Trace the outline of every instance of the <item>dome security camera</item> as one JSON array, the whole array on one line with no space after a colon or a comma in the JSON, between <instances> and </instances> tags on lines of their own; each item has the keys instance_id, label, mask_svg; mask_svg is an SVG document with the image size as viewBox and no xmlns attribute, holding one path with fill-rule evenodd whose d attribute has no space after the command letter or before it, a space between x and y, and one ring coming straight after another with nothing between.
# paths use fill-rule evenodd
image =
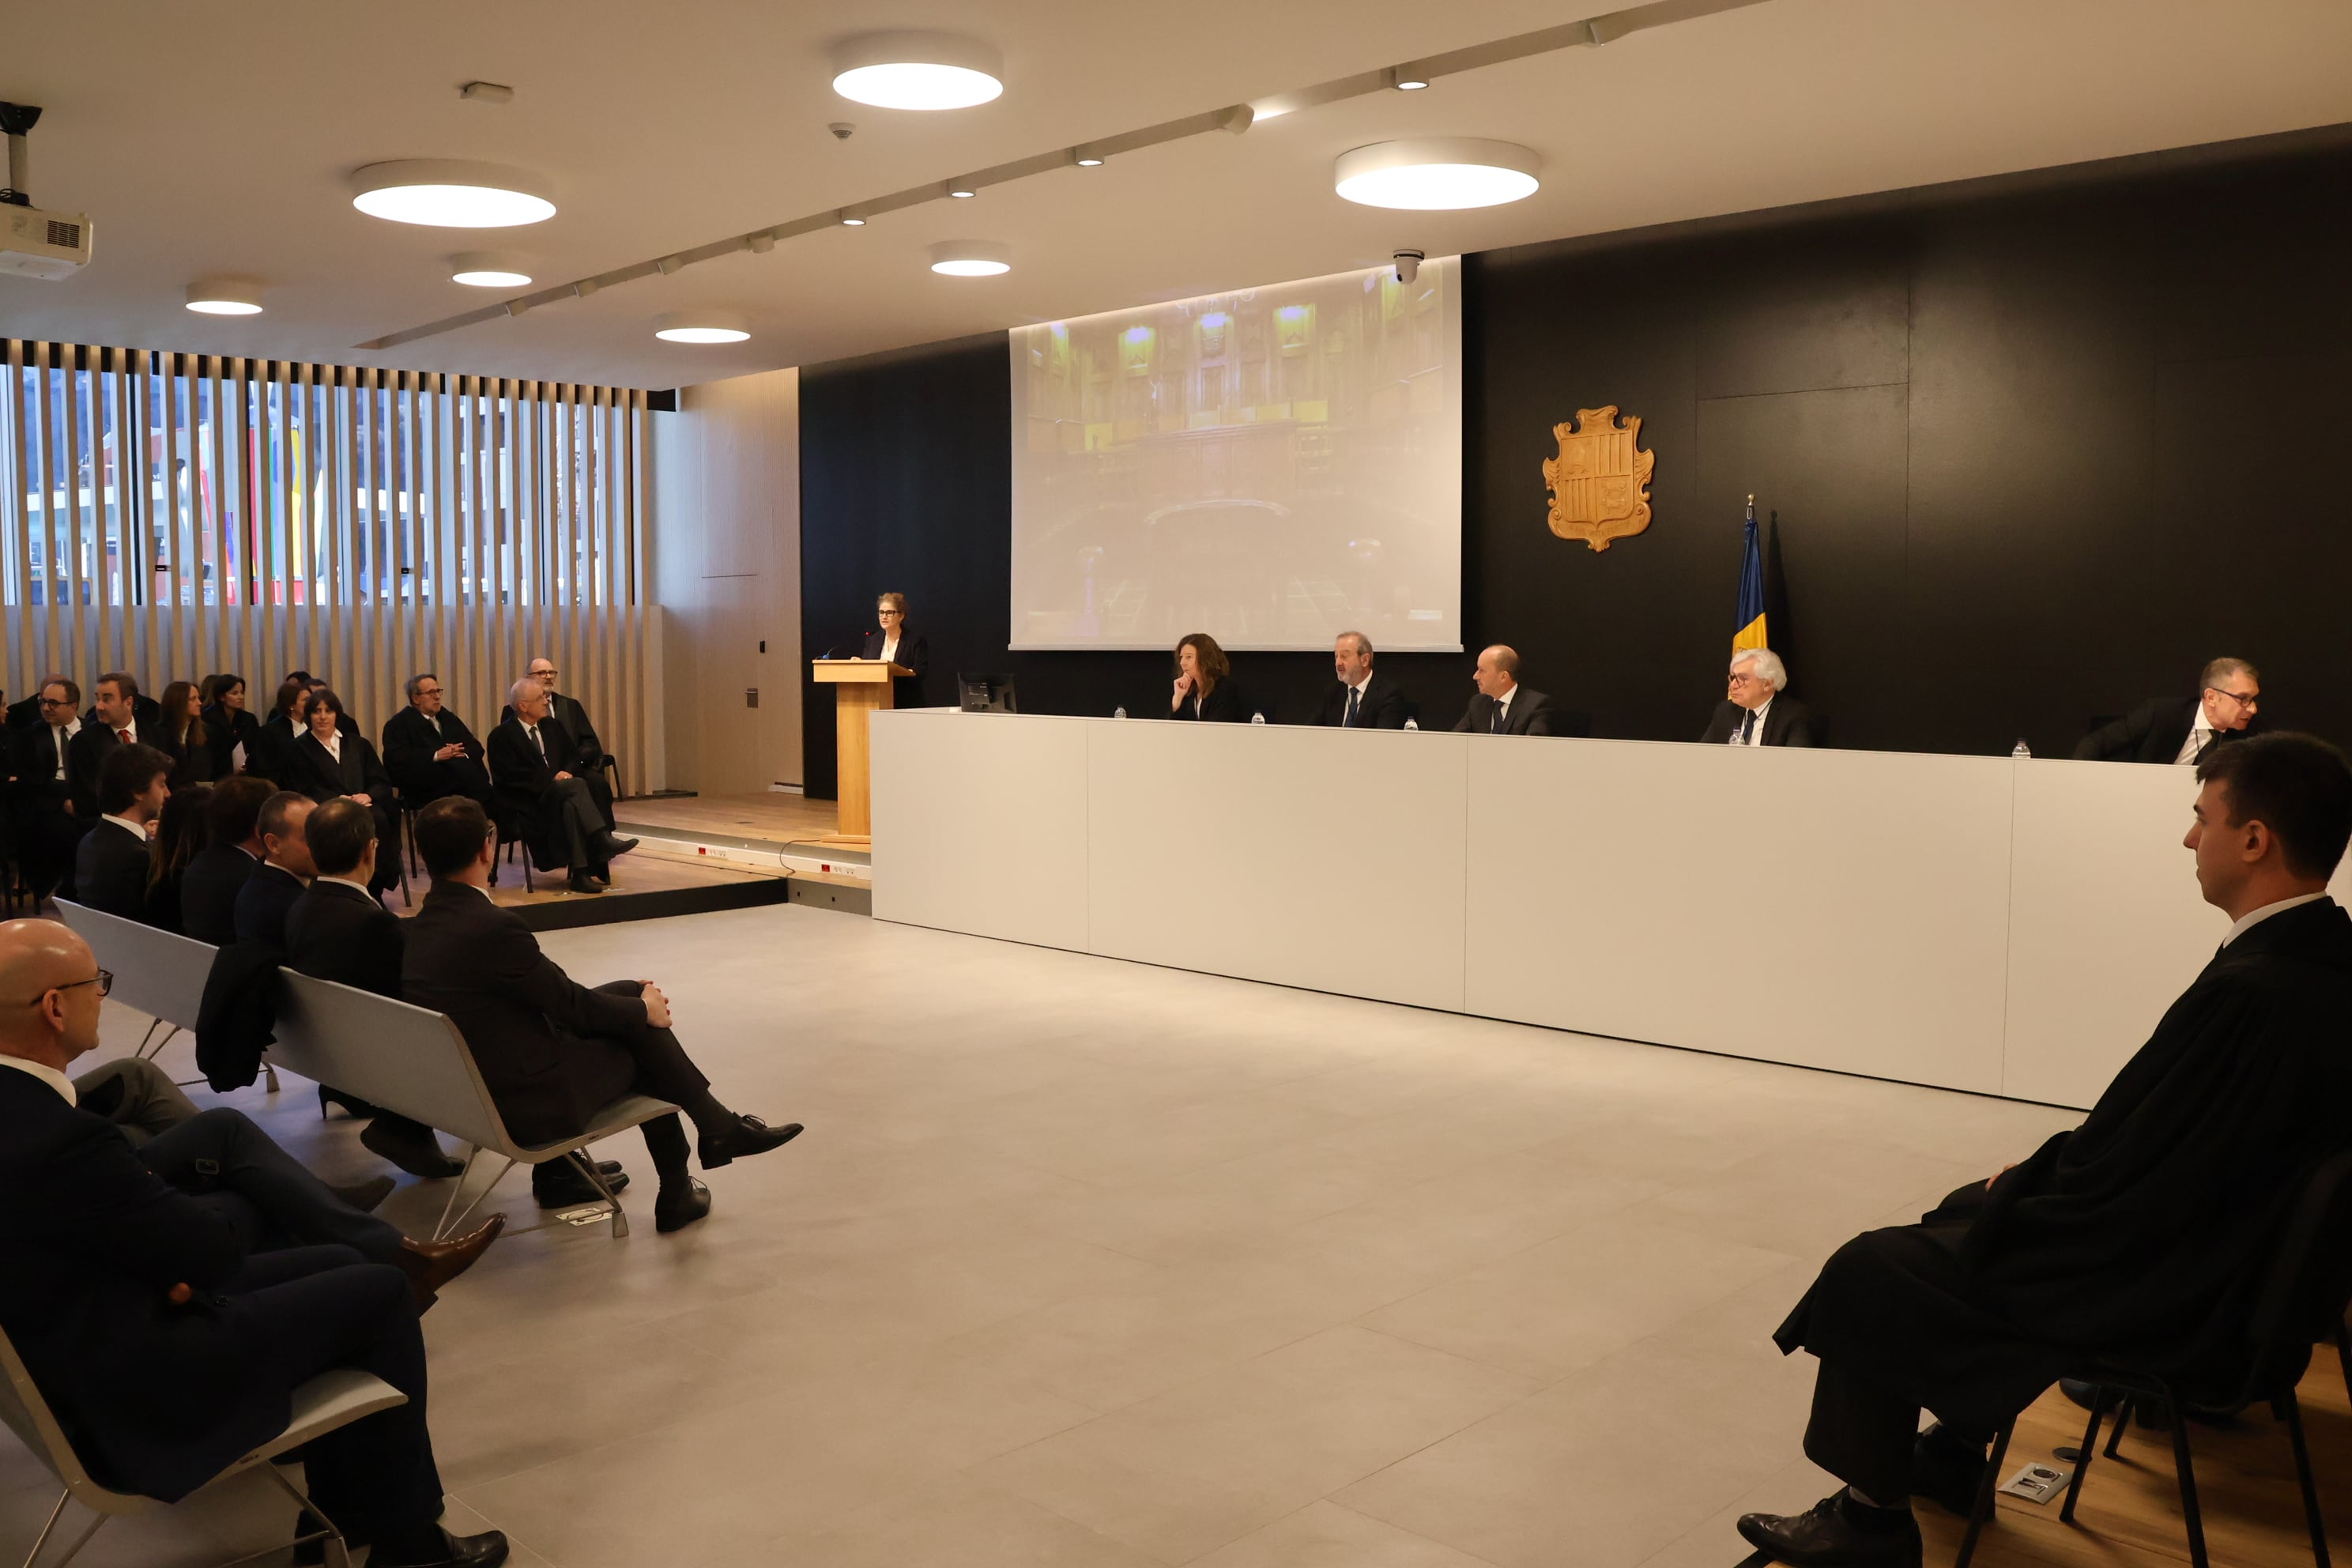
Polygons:
<instances>
[{"instance_id":1,"label":"dome security camera","mask_svg":"<svg viewBox=\"0 0 2352 1568\"><path fill-rule=\"evenodd\" d=\"M854 133L856 127L853 122L830 122L827 128L837 140L846 141Z\"/></svg>"},{"instance_id":2,"label":"dome security camera","mask_svg":"<svg viewBox=\"0 0 2352 1568\"><path fill-rule=\"evenodd\" d=\"M1425 254L1422 249L1397 249L1392 256L1397 280L1402 284L1409 285L1415 280L1420 265L1425 258Z\"/></svg>"}]
</instances>

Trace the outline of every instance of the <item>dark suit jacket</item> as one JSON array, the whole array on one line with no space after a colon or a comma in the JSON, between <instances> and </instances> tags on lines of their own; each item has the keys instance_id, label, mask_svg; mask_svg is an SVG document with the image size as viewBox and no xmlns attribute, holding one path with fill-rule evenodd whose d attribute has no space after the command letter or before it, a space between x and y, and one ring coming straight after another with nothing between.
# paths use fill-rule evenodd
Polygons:
<instances>
[{"instance_id":1,"label":"dark suit jacket","mask_svg":"<svg viewBox=\"0 0 2352 1568\"><path fill-rule=\"evenodd\" d=\"M306 974L400 1000L404 937L402 922L375 898L346 884L316 879L291 906L286 921L286 967Z\"/></svg>"},{"instance_id":2,"label":"dark suit jacket","mask_svg":"<svg viewBox=\"0 0 2352 1568\"><path fill-rule=\"evenodd\" d=\"M392 783L373 746L363 739L344 734L341 739L341 756L340 762L307 730L290 747L289 776L278 778L281 787L300 793L321 804L345 795L368 794L381 818L388 818L393 796Z\"/></svg>"},{"instance_id":3,"label":"dark suit jacket","mask_svg":"<svg viewBox=\"0 0 2352 1568\"><path fill-rule=\"evenodd\" d=\"M1504 732L1516 735L1552 735L1554 714L1547 695L1521 684L1514 689ZM1481 692L1474 694L1467 710L1454 728L1456 732L1490 732L1496 700Z\"/></svg>"},{"instance_id":4,"label":"dark suit jacket","mask_svg":"<svg viewBox=\"0 0 2352 1568\"><path fill-rule=\"evenodd\" d=\"M290 909L304 890L304 884L293 873L266 861L257 866L237 894L235 909L234 935L238 942L261 943L282 950L286 945L286 923Z\"/></svg>"},{"instance_id":5,"label":"dark suit jacket","mask_svg":"<svg viewBox=\"0 0 2352 1568\"><path fill-rule=\"evenodd\" d=\"M49 1086L23 1072L0 1068L0 1189L10 1196L0 1207L0 1321L86 1463L110 1487L172 1500L184 1495L284 1426L289 1409L284 1393L264 1397L251 1384L251 1324L217 1293L243 1264L243 1250L224 1214L169 1186L141 1163L121 1132L103 1118L71 1107ZM167 1292L183 1282L196 1293L188 1307L170 1305Z\"/></svg>"},{"instance_id":6,"label":"dark suit jacket","mask_svg":"<svg viewBox=\"0 0 2352 1568\"><path fill-rule=\"evenodd\" d=\"M77 754L69 740L66 749L67 779L61 783L55 779L57 762L56 731L49 724L38 723L12 731L10 772L15 779L14 793L22 808L60 809L75 795ZM90 791L94 818L95 788L93 780Z\"/></svg>"},{"instance_id":7,"label":"dark suit jacket","mask_svg":"<svg viewBox=\"0 0 2352 1568\"><path fill-rule=\"evenodd\" d=\"M1782 694L1776 694L1765 717L1760 744L1768 746L1811 747L1814 743L1810 725L1810 711L1803 704ZM1703 743L1727 744L1748 710L1727 700L1719 703L1700 740Z\"/></svg>"},{"instance_id":8,"label":"dark suit jacket","mask_svg":"<svg viewBox=\"0 0 2352 1568\"><path fill-rule=\"evenodd\" d=\"M13 730L27 727L41 721L38 706L38 697L37 692L6 706L5 717L5 727Z\"/></svg>"},{"instance_id":9,"label":"dark suit jacket","mask_svg":"<svg viewBox=\"0 0 2352 1568\"><path fill-rule=\"evenodd\" d=\"M903 630L894 662L914 671L913 676L895 679L893 682L893 706L898 708L921 707L928 667L928 650L926 639L919 633ZM859 657L870 659L880 659L885 643L884 634L877 630L867 634Z\"/></svg>"},{"instance_id":10,"label":"dark suit jacket","mask_svg":"<svg viewBox=\"0 0 2352 1568\"><path fill-rule=\"evenodd\" d=\"M247 740L247 772L267 778L285 789L300 790L294 749L307 727L299 731L285 715L273 713L255 729ZM339 718L338 731L348 740L360 738L356 723L347 712Z\"/></svg>"},{"instance_id":11,"label":"dark suit jacket","mask_svg":"<svg viewBox=\"0 0 2352 1568\"><path fill-rule=\"evenodd\" d=\"M2195 725L2202 692L2189 699L2151 699L2115 721L2091 733L2074 750L2073 759L2172 764ZM2217 731L2217 744L2262 731L2259 718L2243 731Z\"/></svg>"},{"instance_id":12,"label":"dark suit jacket","mask_svg":"<svg viewBox=\"0 0 2352 1568\"><path fill-rule=\"evenodd\" d=\"M75 878L76 900L89 908L133 921L144 921L147 882L152 861L149 844L114 823L101 820L81 840L77 854Z\"/></svg>"},{"instance_id":13,"label":"dark suit jacket","mask_svg":"<svg viewBox=\"0 0 2352 1568\"><path fill-rule=\"evenodd\" d=\"M77 816L93 821L100 815L98 795L99 774L107 757L121 742L113 730L85 717L81 728L68 743L68 784ZM133 731L142 743L152 744L160 736L160 728L137 721Z\"/></svg>"},{"instance_id":14,"label":"dark suit jacket","mask_svg":"<svg viewBox=\"0 0 2352 1568\"><path fill-rule=\"evenodd\" d=\"M458 1025L509 1131L522 1142L546 1142L578 1131L605 1105L627 1091L635 1069L625 1053L607 1039L644 1026L646 1016L643 1001L580 986L543 954L519 914L493 905L480 891L466 884L436 881L409 922L402 974L402 994L410 1004L446 1014Z\"/></svg>"},{"instance_id":15,"label":"dark suit jacket","mask_svg":"<svg viewBox=\"0 0 2352 1568\"><path fill-rule=\"evenodd\" d=\"M216 703L202 710L214 754L212 777L222 780L236 771L235 750L240 743L247 748L247 761L249 764L257 755L260 721L248 710L230 710Z\"/></svg>"},{"instance_id":16,"label":"dark suit jacket","mask_svg":"<svg viewBox=\"0 0 2352 1568\"><path fill-rule=\"evenodd\" d=\"M161 705L155 698L142 693L131 700L133 720L142 743L155 744L154 737L163 729ZM86 727L97 725L98 720L94 704L81 715Z\"/></svg>"},{"instance_id":17,"label":"dark suit jacket","mask_svg":"<svg viewBox=\"0 0 2352 1568\"><path fill-rule=\"evenodd\" d=\"M223 775L218 767L219 752L207 724L201 734L184 743L182 736L163 726L144 734L145 742L173 759L173 766L169 787L175 792L199 783L207 783Z\"/></svg>"},{"instance_id":18,"label":"dark suit jacket","mask_svg":"<svg viewBox=\"0 0 2352 1568\"><path fill-rule=\"evenodd\" d=\"M561 726L569 738L571 761L558 764L562 770L585 777L601 771L604 752L582 703L568 694L558 693L551 700L549 718ZM512 706L504 706L500 715L501 726L516 717Z\"/></svg>"},{"instance_id":19,"label":"dark suit jacket","mask_svg":"<svg viewBox=\"0 0 2352 1568\"><path fill-rule=\"evenodd\" d=\"M491 790L482 745L460 718L446 709L430 719L412 704L394 716L383 728L382 758L386 772L398 788L405 809L417 809L433 800L457 795L486 799ZM464 756L444 762L435 760L435 752L452 742L466 748Z\"/></svg>"},{"instance_id":20,"label":"dark suit jacket","mask_svg":"<svg viewBox=\"0 0 2352 1568\"><path fill-rule=\"evenodd\" d=\"M218 947L236 940L237 903L242 889L261 863L237 845L211 845L193 857L182 875L180 891L183 934Z\"/></svg>"},{"instance_id":21,"label":"dark suit jacket","mask_svg":"<svg viewBox=\"0 0 2352 1568\"><path fill-rule=\"evenodd\" d=\"M1198 705L1200 710L1196 714L1194 700L1189 696L1180 709L1163 712L1163 716L1175 720L1219 722L1247 722L1255 710L1244 694L1231 679L1215 686Z\"/></svg>"},{"instance_id":22,"label":"dark suit jacket","mask_svg":"<svg viewBox=\"0 0 2352 1568\"><path fill-rule=\"evenodd\" d=\"M1401 689L1376 670L1370 675L1359 707L1355 728L1402 729L1407 719L1406 703ZM1341 727L1344 720L1350 689L1335 679L1326 695L1315 722L1325 727Z\"/></svg>"}]
</instances>

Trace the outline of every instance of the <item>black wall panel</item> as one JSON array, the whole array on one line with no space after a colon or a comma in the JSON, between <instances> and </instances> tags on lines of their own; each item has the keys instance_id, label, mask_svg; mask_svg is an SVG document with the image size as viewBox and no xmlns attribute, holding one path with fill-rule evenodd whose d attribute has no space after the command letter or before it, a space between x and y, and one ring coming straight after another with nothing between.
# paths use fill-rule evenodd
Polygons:
<instances>
[{"instance_id":1,"label":"black wall panel","mask_svg":"<svg viewBox=\"0 0 2352 1568\"><path fill-rule=\"evenodd\" d=\"M1465 263L1465 640L1515 644L1530 683L1592 716L1597 735L1666 740L1694 737L1718 695L1738 575L1741 505L1751 491L1769 523L1773 637L1837 745L1998 753L2022 734L2042 754L2070 748L2091 719L2190 685L2205 657L2234 651L2263 665L2269 721L2352 740L2352 686L2337 679L2352 625L2352 147L2334 132L1622 236L1484 253ZM904 589L933 651L931 700L949 701L955 669L1012 671L1030 710L1139 714L1165 709L1170 660L1163 654L1009 654L1009 395L1005 342L994 336L810 369L802 381L803 622L811 656L870 627L874 593ZM1643 443L1657 454L1652 529L1601 553L1549 533L1541 468L1556 422L1611 402L1643 419ZM1326 658L1244 655L1237 678L1278 722L1310 711L1329 679ZM1430 728L1451 725L1469 695L1470 654L1383 657ZM811 692L806 755L810 793L830 792L833 702Z\"/></svg>"}]
</instances>

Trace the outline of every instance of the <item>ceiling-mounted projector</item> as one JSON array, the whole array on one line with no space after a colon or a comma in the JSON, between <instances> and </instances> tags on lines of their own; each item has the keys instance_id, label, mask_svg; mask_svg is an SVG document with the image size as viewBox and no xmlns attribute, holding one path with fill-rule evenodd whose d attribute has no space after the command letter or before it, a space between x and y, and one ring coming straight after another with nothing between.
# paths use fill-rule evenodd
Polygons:
<instances>
[{"instance_id":1,"label":"ceiling-mounted projector","mask_svg":"<svg viewBox=\"0 0 2352 1568\"><path fill-rule=\"evenodd\" d=\"M42 111L38 107L0 102L0 131L6 134L8 149L8 184L0 191L0 273L49 279L66 277L89 263L92 228L86 216L41 211L30 206L27 136Z\"/></svg>"}]
</instances>

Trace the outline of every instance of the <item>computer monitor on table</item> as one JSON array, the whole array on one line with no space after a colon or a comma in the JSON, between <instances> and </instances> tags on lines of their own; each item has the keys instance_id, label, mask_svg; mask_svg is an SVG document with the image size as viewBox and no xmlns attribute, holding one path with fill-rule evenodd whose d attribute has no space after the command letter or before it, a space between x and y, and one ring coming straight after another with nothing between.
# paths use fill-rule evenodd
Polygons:
<instances>
[{"instance_id":1,"label":"computer monitor on table","mask_svg":"<svg viewBox=\"0 0 2352 1568\"><path fill-rule=\"evenodd\" d=\"M958 679L961 709L968 712L992 711L1012 713L1018 712L1013 677L1004 674L980 674L960 673Z\"/></svg>"}]
</instances>

